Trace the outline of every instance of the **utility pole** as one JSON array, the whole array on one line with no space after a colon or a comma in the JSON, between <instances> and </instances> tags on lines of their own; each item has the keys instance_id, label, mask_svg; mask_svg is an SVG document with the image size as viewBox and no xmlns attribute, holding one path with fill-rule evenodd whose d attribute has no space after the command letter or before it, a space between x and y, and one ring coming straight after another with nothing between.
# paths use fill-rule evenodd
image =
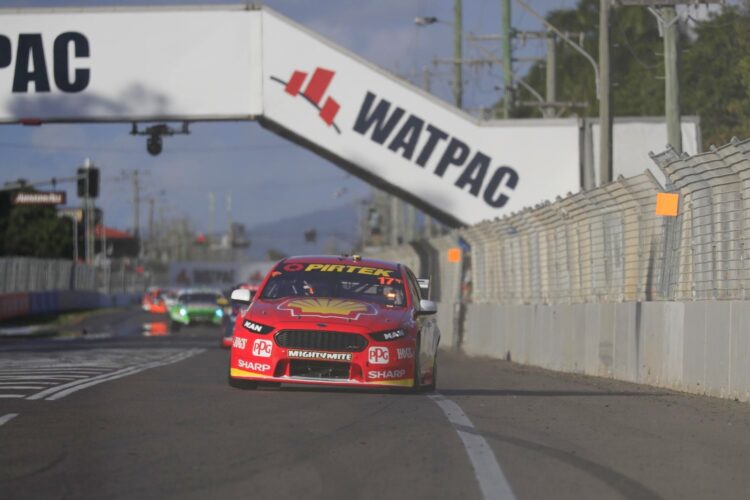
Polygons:
<instances>
[{"instance_id":1,"label":"utility pole","mask_svg":"<svg viewBox=\"0 0 750 500\"><path fill-rule=\"evenodd\" d=\"M546 65L546 94L545 99L547 103L552 103L556 102L556 42L555 35L549 31L546 40L547 49L546 54L547 58ZM556 113L553 107L546 107L543 114L547 117L554 117Z\"/></svg>"},{"instance_id":2,"label":"utility pole","mask_svg":"<svg viewBox=\"0 0 750 500\"><path fill-rule=\"evenodd\" d=\"M665 110L669 143L678 154L682 153L681 126L679 96L678 65L678 48L677 17L674 6L660 8L664 26L663 33L665 61Z\"/></svg>"},{"instance_id":3,"label":"utility pole","mask_svg":"<svg viewBox=\"0 0 750 500\"><path fill-rule=\"evenodd\" d=\"M463 89L462 80L462 0L454 0L454 54L453 91L454 103L457 108L462 109L462 104Z\"/></svg>"},{"instance_id":4,"label":"utility pole","mask_svg":"<svg viewBox=\"0 0 750 500\"><path fill-rule=\"evenodd\" d=\"M215 228L216 214L215 197L214 192L209 192L208 195L209 213L210 217L209 221L210 225L208 234L209 234L208 241L212 236Z\"/></svg>"},{"instance_id":5,"label":"utility pole","mask_svg":"<svg viewBox=\"0 0 750 500\"><path fill-rule=\"evenodd\" d=\"M629 6L646 6L651 13L656 17L660 34L663 38L664 47L665 87L665 118L667 126L667 134L669 145L678 153L682 153L681 123L679 97L678 60L678 40L677 23L679 19L674 6L681 4L693 4L698 3L713 4L724 3L720 0L702 0L698 2L691 0L674 0L670 1L648 0L619 0L622 5Z\"/></svg>"},{"instance_id":6,"label":"utility pole","mask_svg":"<svg viewBox=\"0 0 750 500\"><path fill-rule=\"evenodd\" d=\"M600 147L599 156L600 186L612 181L612 119L610 65L610 39L609 35L610 25L610 0L600 0L599 35L599 110L600 139L599 143Z\"/></svg>"},{"instance_id":7,"label":"utility pole","mask_svg":"<svg viewBox=\"0 0 750 500\"><path fill-rule=\"evenodd\" d=\"M84 204L84 219L85 223L84 242L84 259L86 263L92 263L94 256L94 239L95 235L94 220L94 202L90 195L91 190L89 173L87 172L85 176L85 195L83 200ZM83 167L88 171L93 166L90 159L86 157Z\"/></svg>"},{"instance_id":8,"label":"utility pole","mask_svg":"<svg viewBox=\"0 0 750 500\"><path fill-rule=\"evenodd\" d=\"M134 208L133 219L133 233L135 238L138 239L140 236L140 192L139 171L134 169L132 176L133 192L133 204Z\"/></svg>"},{"instance_id":9,"label":"utility pole","mask_svg":"<svg viewBox=\"0 0 750 500\"><path fill-rule=\"evenodd\" d=\"M511 21L511 0L502 0L502 53L504 92L503 106L505 119L512 117L513 113L514 99L514 89L513 84L514 78L512 66L512 39L513 35Z\"/></svg>"},{"instance_id":10,"label":"utility pole","mask_svg":"<svg viewBox=\"0 0 750 500\"><path fill-rule=\"evenodd\" d=\"M678 154L682 152L681 121L680 114L678 68L678 41L677 22L679 18L673 6L664 6L662 7L649 7L649 11L656 17L659 28L659 32L663 39L664 49L665 89L665 117L667 128L668 143Z\"/></svg>"},{"instance_id":11,"label":"utility pole","mask_svg":"<svg viewBox=\"0 0 750 500\"><path fill-rule=\"evenodd\" d=\"M154 231L154 214L155 198L153 197L148 198L149 206L148 234L148 237L152 244L153 244L155 238Z\"/></svg>"}]
</instances>

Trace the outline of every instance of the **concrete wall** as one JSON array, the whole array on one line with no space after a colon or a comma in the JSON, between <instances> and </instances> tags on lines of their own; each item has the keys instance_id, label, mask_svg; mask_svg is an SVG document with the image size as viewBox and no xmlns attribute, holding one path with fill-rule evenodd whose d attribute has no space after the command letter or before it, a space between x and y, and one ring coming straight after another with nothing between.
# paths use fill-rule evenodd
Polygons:
<instances>
[{"instance_id":1,"label":"concrete wall","mask_svg":"<svg viewBox=\"0 0 750 500\"><path fill-rule=\"evenodd\" d=\"M701 394L750 401L750 301L706 301L702 302L633 302L608 304L522 305L468 304L462 341L459 347L468 355L487 356L561 371L608 377ZM459 346L447 305L441 304L446 313L438 317L444 347Z\"/></svg>"},{"instance_id":2,"label":"concrete wall","mask_svg":"<svg viewBox=\"0 0 750 500\"><path fill-rule=\"evenodd\" d=\"M0 294L0 320L3 320L47 314L53 314L67 311L100 308L105 307L120 307L135 303L139 300L141 294L127 293L104 294L92 291L69 291L34 292Z\"/></svg>"}]
</instances>

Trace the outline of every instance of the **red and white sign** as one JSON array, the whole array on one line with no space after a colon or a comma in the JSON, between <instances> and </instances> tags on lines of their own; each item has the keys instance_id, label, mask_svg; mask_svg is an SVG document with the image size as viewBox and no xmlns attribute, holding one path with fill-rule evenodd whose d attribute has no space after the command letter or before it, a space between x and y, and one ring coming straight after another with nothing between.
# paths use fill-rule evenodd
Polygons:
<instances>
[{"instance_id":1,"label":"red and white sign","mask_svg":"<svg viewBox=\"0 0 750 500\"><path fill-rule=\"evenodd\" d=\"M371 364L388 364L390 356L389 349L386 347L381 347L378 346L374 347L370 347L368 350L368 359Z\"/></svg>"},{"instance_id":2,"label":"red and white sign","mask_svg":"<svg viewBox=\"0 0 750 500\"><path fill-rule=\"evenodd\" d=\"M271 357L273 348L273 343L271 340L261 339L256 339L253 344L253 348L252 349L253 355L260 357Z\"/></svg>"}]
</instances>

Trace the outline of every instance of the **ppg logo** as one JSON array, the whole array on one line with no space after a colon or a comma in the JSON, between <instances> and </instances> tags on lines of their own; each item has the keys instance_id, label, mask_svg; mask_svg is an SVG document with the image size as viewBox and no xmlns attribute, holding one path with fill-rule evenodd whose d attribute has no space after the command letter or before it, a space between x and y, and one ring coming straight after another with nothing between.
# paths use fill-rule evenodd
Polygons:
<instances>
[{"instance_id":1,"label":"ppg logo","mask_svg":"<svg viewBox=\"0 0 750 500\"><path fill-rule=\"evenodd\" d=\"M272 341L264 339L256 339L253 344L253 348L252 349L253 355L261 357L270 357L272 353L273 345Z\"/></svg>"},{"instance_id":2,"label":"ppg logo","mask_svg":"<svg viewBox=\"0 0 750 500\"><path fill-rule=\"evenodd\" d=\"M28 93L33 82L34 91L38 93L51 91L49 72L47 61L51 62L53 77L56 88L63 92L72 93L82 92L90 83L90 68L76 68L71 73L71 51L75 59L88 58L90 54L89 43L87 39L83 34L76 32L65 32L55 38L53 46L53 54L45 54L42 36L40 33L29 33L19 34L15 49L15 59L12 41L6 36L0 34L0 69L7 68L14 63L12 93Z\"/></svg>"},{"instance_id":3,"label":"ppg logo","mask_svg":"<svg viewBox=\"0 0 750 500\"><path fill-rule=\"evenodd\" d=\"M389 349L385 347L370 347L368 351L368 359L371 364L387 364L389 361Z\"/></svg>"}]
</instances>

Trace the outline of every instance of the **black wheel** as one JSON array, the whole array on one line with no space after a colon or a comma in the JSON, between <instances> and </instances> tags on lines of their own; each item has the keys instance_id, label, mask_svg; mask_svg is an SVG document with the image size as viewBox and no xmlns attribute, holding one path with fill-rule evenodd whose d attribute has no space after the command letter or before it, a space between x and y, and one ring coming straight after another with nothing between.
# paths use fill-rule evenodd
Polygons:
<instances>
[{"instance_id":1,"label":"black wheel","mask_svg":"<svg viewBox=\"0 0 750 500\"><path fill-rule=\"evenodd\" d=\"M421 337L418 335L415 349L413 385L410 392L415 393L420 393L423 389L421 383L422 382L421 373L420 351L421 341Z\"/></svg>"},{"instance_id":2,"label":"black wheel","mask_svg":"<svg viewBox=\"0 0 750 500\"><path fill-rule=\"evenodd\" d=\"M434 392L436 389L438 371L437 354L436 354L433 361L433 368L432 379L431 383L421 388L421 392Z\"/></svg>"},{"instance_id":3,"label":"black wheel","mask_svg":"<svg viewBox=\"0 0 750 500\"><path fill-rule=\"evenodd\" d=\"M232 387L237 389L248 390L253 390L258 388L258 382L242 379L233 378L230 374L228 377L228 384Z\"/></svg>"},{"instance_id":4,"label":"black wheel","mask_svg":"<svg viewBox=\"0 0 750 500\"><path fill-rule=\"evenodd\" d=\"M180 323L170 319L169 322L169 331L172 332L179 332L181 327Z\"/></svg>"}]
</instances>

